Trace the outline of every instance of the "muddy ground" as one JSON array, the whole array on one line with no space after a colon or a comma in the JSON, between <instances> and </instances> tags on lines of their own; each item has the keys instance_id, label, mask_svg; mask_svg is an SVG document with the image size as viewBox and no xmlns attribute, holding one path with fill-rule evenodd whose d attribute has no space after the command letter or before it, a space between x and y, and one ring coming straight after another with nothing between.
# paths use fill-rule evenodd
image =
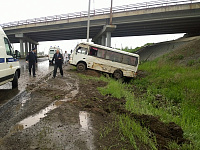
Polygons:
<instances>
[{"instance_id":1,"label":"muddy ground","mask_svg":"<svg viewBox=\"0 0 200 150\"><path fill-rule=\"evenodd\" d=\"M50 73L36 83L30 84L27 86L27 90L22 93L18 99L12 102L12 105L4 105L5 109L0 109L0 150L32 150L37 149L60 150L93 150L114 149L112 150L125 149L132 150L133 148L127 140L122 140L121 136L122 136L116 124L116 117L120 114L124 114L141 123L141 125L150 129L151 134L155 134L158 144L158 149L166 149L167 143L171 141L175 141L179 144L185 142L182 129L174 123L165 124L155 117L151 116L132 114L124 109L125 99L117 99L108 95L104 96L99 93L96 87L103 87L107 85L107 82L85 79L77 76L77 72L70 67L64 67L64 78L59 75L53 80L51 73ZM97 72L89 71L84 74L98 77L101 75ZM139 142L137 144L140 149L149 149L149 147Z\"/></svg>"}]
</instances>

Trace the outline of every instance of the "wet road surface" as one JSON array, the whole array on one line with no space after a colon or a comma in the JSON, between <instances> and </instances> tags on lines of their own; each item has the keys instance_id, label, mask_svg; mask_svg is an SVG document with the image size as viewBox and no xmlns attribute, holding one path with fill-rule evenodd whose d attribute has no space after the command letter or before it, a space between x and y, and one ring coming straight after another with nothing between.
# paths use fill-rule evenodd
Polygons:
<instances>
[{"instance_id":1,"label":"wet road surface","mask_svg":"<svg viewBox=\"0 0 200 150\"><path fill-rule=\"evenodd\" d=\"M53 66L48 66L48 60L45 60L38 63L37 72L36 71L37 77L35 78L29 76L25 62L21 62L22 70L21 80L18 91L18 94L13 94L16 96L0 106L0 150L29 149L47 149L70 150L68 149L77 150L81 149L88 150L96 149L94 145L94 135L91 120L91 114L85 111L80 110L69 103L79 92L79 79L73 74L67 74L68 66L64 66L64 77L61 77L58 72L56 79L53 79L51 73ZM2 88L10 87L9 83L8 85L1 87ZM14 91L10 89L11 91L7 90L11 93ZM29 91L25 90L26 86Z\"/></svg>"},{"instance_id":2,"label":"wet road surface","mask_svg":"<svg viewBox=\"0 0 200 150\"><path fill-rule=\"evenodd\" d=\"M23 92L27 86L27 84L31 84L29 83L35 84L33 83L37 82L46 75L53 70L53 66L49 66L49 62L47 58L48 57L43 57L45 58L38 58L38 64L36 66L36 73L37 77L35 78L34 78L31 76L29 76L28 67L28 65L23 58L22 60L21 58L20 62L21 70L21 74L18 83L18 89L12 89L12 87L11 82L8 83L1 86L0 87L0 106L4 104L10 100L10 99L15 98L15 97Z\"/></svg>"}]
</instances>

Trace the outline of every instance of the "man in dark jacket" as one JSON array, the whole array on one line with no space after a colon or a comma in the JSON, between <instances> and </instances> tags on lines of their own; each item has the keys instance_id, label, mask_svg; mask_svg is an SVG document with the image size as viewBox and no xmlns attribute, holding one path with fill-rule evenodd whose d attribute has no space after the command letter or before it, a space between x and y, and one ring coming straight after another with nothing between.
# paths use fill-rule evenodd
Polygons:
<instances>
[{"instance_id":1,"label":"man in dark jacket","mask_svg":"<svg viewBox=\"0 0 200 150\"><path fill-rule=\"evenodd\" d=\"M35 77L36 76L35 71L35 66L37 63L37 57L36 52L36 48L32 48L32 51L29 52L26 58L26 62L29 63L29 73L31 76L31 68L33 71L33 77Z\"/></svg>"},{"instance_id":2,"label":"man in dark jacket","mask_svg":"<svg viewBox=\"0 0 200 150\"><path fill-rule=\"evenodd\" d=\"M56 52L53 57L52 62L53 62L55 58L55 63L54 67L53 78L57 77L56 76L58 66L60 70L60 73L63 77L63 71L62 67L63 59L63 55L58 51L60 50L56 50Z\"/></svg>"}]
</instances>

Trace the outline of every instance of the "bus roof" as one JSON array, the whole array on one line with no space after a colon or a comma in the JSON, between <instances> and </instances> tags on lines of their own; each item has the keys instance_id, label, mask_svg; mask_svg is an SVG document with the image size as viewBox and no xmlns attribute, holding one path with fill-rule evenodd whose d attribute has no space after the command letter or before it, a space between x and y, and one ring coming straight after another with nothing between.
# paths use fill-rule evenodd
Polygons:
<instances>
[{"instance_id":1,"label":"bus roof","mask_svg":"<svg viewBox=\"0 0 200 150\"><path fill-rule=\"evenodd\" d=\"M82 44L91 46L99 48L108 50L120 53L128 55L130 55L134 56L139 57L139 55L134 53L131 53L116 49L104 46L92 43L87 42L83 42L78 45Z\"/></svg>"}]
</instances>

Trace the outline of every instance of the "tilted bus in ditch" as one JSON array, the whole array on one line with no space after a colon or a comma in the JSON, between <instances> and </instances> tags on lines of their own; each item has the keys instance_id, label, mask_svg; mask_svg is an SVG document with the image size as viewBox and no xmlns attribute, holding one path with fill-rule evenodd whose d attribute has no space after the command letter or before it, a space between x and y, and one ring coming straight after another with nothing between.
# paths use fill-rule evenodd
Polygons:
<instances>
[{"instance_id":1,"label":"tilted bus in ditch","mask_svg":"<svg viewBox=\"0 0 200 150\"><path fill-rule=\"evenodd\" d=\"M87 68L96 70L112 74L114 78L118 79L124 77L122 76L129 77L135 77L138 68L139 60L139 56L138 54L130 53L123 51L95 44L91 43L81 43L76 46L70 58L70 64L73 65L77 66L77 70L80 71L85 71Z\"/></svg>"}]
</instances>

